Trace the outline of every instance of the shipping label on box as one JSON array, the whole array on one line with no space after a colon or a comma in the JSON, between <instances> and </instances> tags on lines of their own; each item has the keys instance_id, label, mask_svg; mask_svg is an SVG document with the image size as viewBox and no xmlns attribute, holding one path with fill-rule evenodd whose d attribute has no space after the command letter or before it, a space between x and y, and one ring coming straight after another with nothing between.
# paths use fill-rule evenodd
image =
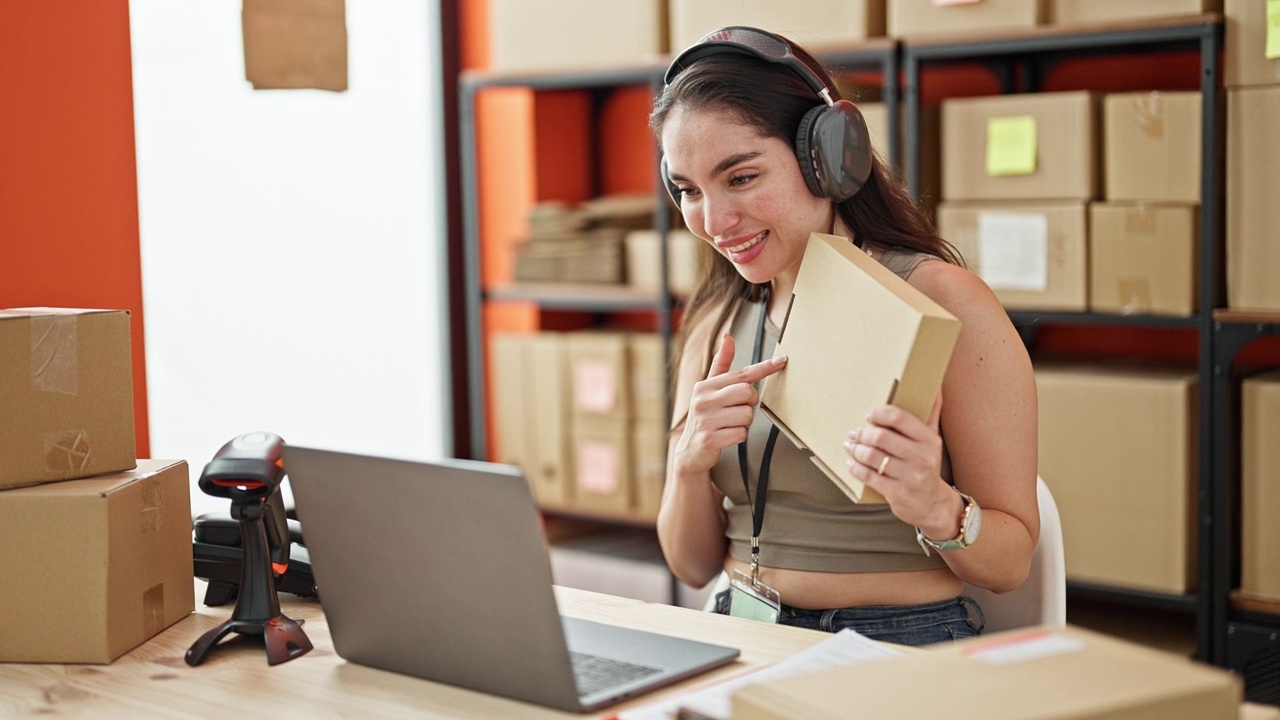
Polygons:
<instances>
[{"instance_id":1,"label":"shipping label on box","mask_svg":"<svg viewBox=\"0 0 1280 720\"><path fill-rule=\"evenodd\" d=\"M1201 198L1201 95L1197 92L1149 92L1106 95L1103 104L1105 195L1110 200L1199 203Z\"/></svg>"},{"instance_id":2,"label":"shipping label on box","mask_svg":"<svg viewBox=\"0 0 1280 720\"><path fill-rule=\"evenodd\" d=\"M1198 206L1184 204L1156 205L1141 203L1092 203L1089 208L1089 307L1093 312L1127 314L1149 314L1184 317L1194 316L1197 307L1198 263Z\"/></svg>"},{"instance_id":3,"label":"shipping label on box","mask_svg":"<svg viewBox=\"0 0 1280 720\"><path fill-rule=\"evenodd\" d=\"M1088 302L1087 207L1080 202L990 203L942 203L937 210L938 232L953 244L973 271L984 279L1006 308L1012 310L1041 310L1084 311Z\"/></svg>"},{"instance_id":4,"label":"shipping label on box","mask_svg":"<svg viewBox=\"0 0 1280 720\"><path fill-rule=\"evenodd\" d=\"M0 570L0 662L108 663L189 614L194 608L189 469L183 460L138 460L136 470L102 476L0 491L0 545L6 558Z\"/></svg>"},{"instance_id":5,"label":"shipping label on box","mask_svg":"<svg viewBox=\"0 0 1280 720\"><path fill-rule=\"evenodd\" d=\"M1245 597L1275 603L1280 602L1280 526L1275 521L1280 515L1280 371L1244 379L1241 391L1241 461L1242 485L1240 506L1241 520L1241 567L1240 590Z\"/></svg>"},{"instance_id":6,"label":"shipping label on box","mask_svg":"<svg viewBox=\"0 0 1280 720\"><path fill-rule=\"evenodd\" d=\"M1155 592L1182 594L1194 589L1196 560L1195 486L1198 379L1195 373L1151 367L1040 365L1036 367L1039 416L1039 471L1052 490L1061 515L1068 579Z\"/></svg>"},{"instance_id":7,"label":"shipping label on box","mask_svg":"<svg viewBox=\"0 0 1280 720\"><path fill-rule=\"evenodd\" d=\"M942 200L1089 200L1098 196L1099 156L1097 96L1087 92L1059 92L943 100L942 107Z\"/></svg>"},{"instance_id":8,"label":"shipping label on box","mask_svg":"<svg viewBox=\"0 0 1280 720\"><path fill-rule=\"evenodd\" d=\"M23 308L0 311L0 489L116 472L134 467L136 458L129 312L121 310Z\"/></svg>"},{"instance_id":9,"label":"shipping label on box","mask_svg":"<svg viewBox=\"0 0 1280 720\"><path fill-rule=\"evenodd\" d=\"M1227 671L1077 627L1039 627L1003 632L938 645L925 651L751 685L733 694L734 720L774 720L781 719L832 720L849 717L852 707L860 718L946 718L956 720L1163 720L1192 717L1198 720L1237 720L1242 691L1240 679ZM929 678L929 692L921 692L921 678Z\"/></svg>"},{"instance_id":10,"label":"shipping label on box","mask_svg":"<svg viewBox=\"0 0 1280 720\"><path fill-rule=\"evenodd\" d=\"M849 431L879 405L894 404L921 418L927 418L942 382L961 325L955 317L844 238L816 233L811 235L774 356L788 355L787 367L763 382L760 408L797 446L811 453L813 462L854 502L883 502L883 498L848 473L843 445Z\"/></svg>"}]
</instances>

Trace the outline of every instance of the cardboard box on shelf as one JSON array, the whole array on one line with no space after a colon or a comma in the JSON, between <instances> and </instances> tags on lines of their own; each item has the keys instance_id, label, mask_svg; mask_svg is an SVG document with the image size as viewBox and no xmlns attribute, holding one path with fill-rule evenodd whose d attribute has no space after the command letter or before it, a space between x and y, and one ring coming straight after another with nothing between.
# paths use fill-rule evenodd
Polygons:
<instances>
[{"instance_id":1,"label":"cardboard box on shelf","mask_svg":"<svg viewBox=\"0 0 1280 720\"><path fill-rule=\"evenodd\" d=\"M666 407L667 381L666 369L667 365L662 337L655 333L637 333L629 334L627 340L630 359L630 372L632 407L632 418L639 420L652 421L657 425L666 426L669 420Z\"/></svg>"},{"instance_id":2,"label":"cardboard box on shelf","mask_svg":"<svg viewBox=\"0 0 1280 720\"><path fill-rule=\"evenodd\" d=\"M632 454L634 465L633 479L636 511L643 517L656 519L660 505L665 482L666 460L668 441L667 423L659 423L655 419L635 422L632 435L633 441Z\"/></svg>"},{"instance_id":3,"label":"cardboard box on shelf","mask_svg":"<svg viewBox=\"0 0 1280 720\"><path fill-rule=\"evenodd\" d=\"M1237 720L1242 692L1240 679L1226 671L1076 627L1037 627L972 638L920 652L752 685L733 694L733 717L737 720L771 720L783 718L830 719L849 717L850 707L860 716L874 719L944 717L954 720L1161 720L1193 717L1199 720ZM921 678L929 678L929 692L920 692Z\"/></svg>"},{"instance_id":4,"label":"cardboard box on shelf","mask_svg":"<svg viewBox=\"0 0 1280 720\"><path fill-rule=\"evenodd\" d=\"M885 28L885 0L796 0L782 4L774 0L669 0L671 52L677 53L693 44L706 34L725 26L740 25L757 27L785 36L812 51L852 44L872 37L883 36Z\"/></svg>"},{"instance_id":5,"label":"cardboard box on shelf","mask_svg":"<svg viewBox=\"0 0 1280 720\"><path fill-rule=\"evenodd\" d=\"M940 107L935 104L921 105L918 143L917 147L920 172L920 191L919 206L932 218L940 196ZM900 134L900 157L890 157L888 143L889 121L887 109L883 102L857 103L867 124L873 148L890 167L896 172L905 165L901 150L904 135ZM905 107L900 115L898 126L905 130Z\"/></svg>"},{"instance_id":6,"label":"cardboard box on shelf","mask_svg":"<svg viewBox=\"0 0 1280 720\"><path fill-rule=\"evenodd\" d=\"M1088 276L1087 207L1083 202L1057 202L1029 202L941 203L937 211L937 226L940 234L960 251L969 267L984 279L1008 310L1084 311L1087 307L1089 282Z\"/></svg>"},{"instance_id":7,"label":"cardboard box on shelf","mask_svg":"<svg viewBox=\"0 0 1280 720\"><path fill-rule=\"evenodd\" d=\"M760 394L760 408L794 443L812 454L811 460L854 502L883 502L883 498L846 472L847 454L843 447L852 419L863 418L874 408L887 403L904 409L922 419L928 416L940 386L961 326L955 317L843 237L815 233L810 237L785 322L774 355L788 355L787 367L764 381Z\"/></svg>"},{"instance_id":8,"label":"cardboard box on shelf","mask_svg":"<svg viewBox=\"0 0 1280 720\"><path fill-rule=\"evenodd\" d=\"M530 459L531 431L528 421L531 410L528 406L529 370L528 336L524 334L499 332L492 335L490 342L491 373L490 380L493 390L491 403L495 410L494 421L496 433L495 458L498 462L527 467Z\"/></svg>"},{"instance_id":9,"label":"cardboard box on shelf","mask_svg":"<svg viewBox=\"0 0 1280 720\"><path fill-rule=\"evenodd\" d=\"M1053 23L1062 25L1098 23L1148 19L1218 12L1222 11L1222 0L1053 0Z\"/></svg>"},{"instance_id":10,"label":"cardboard box on shelf","mask_svg":"<svg viewBox=\"0 0 1280 720\"><path fill-rule=\"evenodd\" d=\"M943 201L970 200L1074 199L1083 200L1098 198L1100 154L1098 96L1089 92L1077 91L949 99L942 101L942 197Z\"/></svg>"},{"instance_id":11,"label":"cardboard box on shelf","mask_svg":"<svg viewBox=\"0 0 1280 720\"><path fill-rule=\"evenodd\" d=\"M613 331L579 331L565 334L572 411L575 417L626 420L632 416L631 373L628 333Z\"/></svg>"},{"instance_id":12,"label":"cardboard box on shelf","mask_svg":"<svg viewBox=\"0 0 1280 720\"><path fill-rule=\"evenodd\" d=\"M1201 95L1197 92L1145 92L1108 94L1103 101L1105 195L1108 200L1159 201L1199 204L1201 199Z\"/></svg>"},{"instance_id":13,"label":"cardboard box on shelf","mask_svg":"<svg viewBox=\"0 0 1280 720\"><path fill-rule=\"evenodd\" d=\"M555 332L540 332L530 337L527 353L528 369L524 391L526 400L523 421L529 435L527 474L538 502L554 506L571 504L574 493L570 432L572 417L570 409L570 395L564 334Z\"/></svg>"},{"instance_id":14,"label":"cardboard box on shelf","mask_svg":"<svg viewBox=\"0 0 1280 720\"><path fill-rule=\"evenodd\" d=\"M43 308L19 308L0 311L0 489L91 476L134 468L136 458L129 312L121 310Z\"/></svg>"},{"instance_id":15,"label":"cardboard box on shelf","mask_svg":"<svg viewBox=\"0 0 1280 720\"><path fill-rule=\"evenodd\" d=\"M617 513L629 513L634 507L633 494L632 423L629 419L585 418L579 416L574 418L572 442L574 485L572 506L586 510L599 510Z\"/></svg>"},{"instance_id":16,"label":"cardboard box on shelf","mask_svg":"<svg viewBox=\"0 0 1280 720\"><path fill-rule=\"evenodd\" d=\"M1092 203L1089 208L1089 307L1094 313L1149 314L1188 317L1196 314L1198 298L1198 206L1185 204L1155 205L1140 203Z\"/></svg>"},{"instance_id":17,"label":"cardboard box on shelf","mask_svg":"<svg viewBox=\"0 0 1280 720\"><path fill-rule=\"evenodd\" d=\"M684 297L690 295L705 270L706 258L702 247L704 243L687 230L677 229L667 233L668 266L668 290L673 296ZM629 231L625 237L627 285L638 290L657 293L661 291L661 240L656 230L645 229Z\"/></svg>"},{"instance_id":18,"label":"cardboard box on shelf","mask_svg":"<svg viewBox=\"0 0 1280 720\"><path fill-rule=\"evenodd\" d=\"M92 478L0 491L0 543L6 557L0 572L0 662L109 663L192 612L194 605L189 476L185 461L139 460L134 470Z\"/></svg>"},{"instance_id":19,"label":"cardboard box on shelf","mask_svg":"<svg viewBox=\"0 0 1280 720\"><path fill-rule=\"evenodd\" d=\"M1229 88L1280 84L1280 29L1269 25L1269 11L1270 3L1264 0L1223 0L1225 44L1223 75L1225 87Z\"/></svg>"},{"instance_id":20,"label":"cardboard box on shelf","mask_svg":"<svg viewBox=\"0 0 1280 720\"><path fill-rule=\"evenodd\" d=\"M1280 225L1280 203L1275 201L1273 189L1280 184L1280 134L1274 131L1274 119L1280 116L1280 86L1232 89L1227 91L1226 264L1228 306L1234 309L1280 312L1280 283L1275 282L1275 268L1280 267L1280 243L1276 242L1277 229Z\"/></svg>"},{"instance_id":21,"label":"cardboard box on shelf","mask_svg":"<svg viewBox=\"0 0 1280 720\"><path fill-rule=\"evenodd\" d=\"M1274 520L1280 513L1280 372L1271 372L1244 379L1241 391L1241 458L1242 486L1240 506L1241 518L1241 593L1249 598L1280 603L1280 529Z\"/></svg>"},{"instance_id":22,"label":"cardboard box on shelf","mask_svg":"<svg viewBox=\"0 0 1280 720\"><path fill-rule=\"evenodd\" d=\"M616 0L606 3L583 0L556 0L552 3L530 2L523 0L490 0L489 14L490 68L496 70L594 70L604 66L622 66L657 63L667 51L666 0Z\"/></svg>"},{"instance_id":23,"label":"cardboard box on shelf","mask_svg":"<svg viewBox=\"0 0 1280 720\"><path fill-rule=\"evenodd\" d=\"M1049 0L954 0L950 2L935 0L887 0L887 34L892 37L909 38L920 36L976 33L1028 29L1049 21Z\"/></svg>"},{"instance_id":24,"label":"cardboard box on shelf","mask_svg":"<svg viewBox=\"0 0 1280 720\"><path fill-rule=\"evenodd\" d=\"M1067 573L1070 580L1155 592L1182 594L1194 589L1196 560L1195 488L1198 381L1195 372L1153 368L1040 364L1036 366L1039 412L1039 470L1055 496L1062 520Z\"/></svg>"}]
</instances>

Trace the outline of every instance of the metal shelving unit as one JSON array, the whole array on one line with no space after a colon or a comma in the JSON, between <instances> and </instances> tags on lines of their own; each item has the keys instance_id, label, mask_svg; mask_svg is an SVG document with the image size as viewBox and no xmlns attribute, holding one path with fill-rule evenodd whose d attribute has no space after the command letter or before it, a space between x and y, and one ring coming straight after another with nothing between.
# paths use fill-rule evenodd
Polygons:
<instances>
[{"instance_id":1,"label":"metal shelving unit","mask_svg":"<svg viewBox=\"0 0 1280 720\"><path fill-rule=\"evenodd\" d=\"M1040 327L1056 325L1088 325L1145 328L1183 328L1198 332L1199 408L1214 408L1212 373L1218 350L1212 314L1224 301L1223 262L1223 208L1224 108L1220 61L1223 37L1222 16L1211 14L1141 23L1069 27L1050 27L1014 34L968 39L904 43L902 53L906 115L906 161L911 195L918 198L919 156L921 71L934 65L983 64L997 77L1004 92L1037 92L1052 66L1065 59L1105 56L1117 57L1168 51L1199 52L1202 102L1202 152L1198 310L1192 318L1105 314L1010 312L1011 318L1027 339ZM1226 592L1217 580L1225 559L1218 536L1227 526L1223 502L1224 478L1216 472L1222 446L1215 440L1216 413L1201 411L1198 422L1197 510L1197 592L1184 595L1170 595L1075 583L1068 584L1073 595L1195 614L1198 657L1221 663Z\"/></svg>"},{"instance_id":2,"label":"metal shelving unit","mask_svg":"<svg viewBox=\"0 0 1280 720\"><path fill-rule=\"evenodd\" d=\"M672 319L677 300L670 293L665 272L658 295L636 293L618 288L513 285L503 288L482 288L480 266L479 187L476 152L475 111L477 94L489 88L517 87L535 90L590 90L604 93L623 86L648 86L656 93L660 91L668 61L657 64L567 72L463 73L459 81L460 153L462 190L466 348L470 446L473 459L486 459L488 452L485 417L488 391L484 385L482 307L487 302L531 302L546 310L585 311L599 313L627 311L651 311L657 313L659 330L667 350L673 332ZM817 55L822 62L837 73L868 71L879 72L883 80L882 96L892 119L898 113L898 42L878 37L856 46L833 48ZM666 191L660 186L655 189L657 204L653 225L663 236L671 229ZM889 122L887 156L897 157L901 137L896 122ZM667 250L664 242L660 246L662 268L667 266ZM654 148L654 167L658 165L658 150Z\"/></svg>"}]
</instances>

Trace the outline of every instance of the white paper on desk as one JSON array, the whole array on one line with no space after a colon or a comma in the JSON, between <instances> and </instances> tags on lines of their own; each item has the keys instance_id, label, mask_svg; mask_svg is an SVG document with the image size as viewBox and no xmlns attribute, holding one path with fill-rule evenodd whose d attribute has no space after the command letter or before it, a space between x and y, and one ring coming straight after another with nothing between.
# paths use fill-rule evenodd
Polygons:
<instances>
[{"instance_id":1,"label":"white paper on desk","mask_svg":"<svg viewBox=\"0 0 1280 720\"><path fill-rule=\"evenodd\" d=\"M729 720L732 712L732 694L740 689L761 682L902 655L900 651L871 640L855 631L845 629L801 652L771 665L744 673L699 690L619 713L618 720L671 720L681 707L718 720Z\"/></svg>"}]
</instances>

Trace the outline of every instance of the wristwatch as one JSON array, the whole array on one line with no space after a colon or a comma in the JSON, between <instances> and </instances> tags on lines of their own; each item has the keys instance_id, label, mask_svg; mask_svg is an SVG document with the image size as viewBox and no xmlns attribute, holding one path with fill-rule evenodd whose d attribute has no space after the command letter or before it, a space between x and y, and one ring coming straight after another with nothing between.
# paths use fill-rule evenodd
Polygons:
<instances>
[{"instance_id":1,"label":"wristwatch","mask_svg":"<svg viewBox=\"0 0 1280 720\"><path fill-rule=\"evenodd\" d=\"M956 489L957 493L964 502L959 531L955 537L939 541L928 538L919 527L916 527L916 538L918 543L927 556L931 554L928 548L932 547L937 550L957 550L964 549L975 542L981 530L981 509L972 498Z\"/></svg>"}]
</instances>

